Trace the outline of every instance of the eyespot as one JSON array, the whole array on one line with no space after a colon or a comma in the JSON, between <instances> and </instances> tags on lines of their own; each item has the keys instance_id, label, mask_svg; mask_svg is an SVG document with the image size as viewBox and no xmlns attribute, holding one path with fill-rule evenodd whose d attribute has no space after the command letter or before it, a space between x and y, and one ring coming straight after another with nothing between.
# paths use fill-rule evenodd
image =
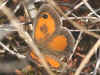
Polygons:
<instances>
[{"instance_id":1,"label":"eyespot","mask_svg":"<svg viewBox=\"0 0 100 75\"><path fill-rule=\"evenodd\" d=\"M47 20L48 16L47 14L43 14L42 16L45 20L46 18Z\"/></svg>"}]
</instances>

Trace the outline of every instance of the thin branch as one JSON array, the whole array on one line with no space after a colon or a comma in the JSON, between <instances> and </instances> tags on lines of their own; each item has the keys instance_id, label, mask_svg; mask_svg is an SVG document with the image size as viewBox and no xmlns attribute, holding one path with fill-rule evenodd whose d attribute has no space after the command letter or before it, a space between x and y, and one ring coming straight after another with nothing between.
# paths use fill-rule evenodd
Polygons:
<instances>
[{"instance_id":1,"label":"thin branch","mask_svg":"<svg viewBox=\"0 0 100 75\"><path fill-rule=\"evenodd\" d=\"M93 32L98 32L96 31L100 32L100 29L89 29L86 31ZM74 32L80 32L82 30L74 30L70 29L69 31Z\"/></svg>"},{"instance_id":2,"label":"thin branch","mask_svg":"<svg viewBox=\"0 0 100 75\"><path fill-rule=\"evenodd\" d=\"M76 5L72 10L68 11L65 15L67 15L67 16L72 13L72 11L77 9L83 5L85 3L82 1ZM87 1L88 1L89 0L87 0Z\"/></svg>"},{"instance_id":3,"label":"thin branch","mask_svg":"<svg viewBox=\"0 0 100 75\"><path fill-rule=\"evenodd\" d=\"M19 58L22 59L26 57L27 56L22 55L18 53L16 53L12 50L11 50L7 47L1 42L0 41L0 45L7 51L13 55L15 55Z\"/></svg>"},{"instance_id":4,"label":"thin branch","mask_svg":"<svg viewBox=\"0 0 100 75\"><path fill-rule=\"evenodd\" d=\"M67 19L67 22L68 21L75 27L79 29L81 30L79 31L85 32L85 33L94 37L100 39L100 35L97 34L93 32L89 32L87 29L82 26L81 26L77 23L70 19L70 20L66 18L69 16L65 14L64 13L56 4L53 0L47 0L50 5L55 7L60 14L62 14L63 17Z\"/></svg>"},{"instance_id":5,"label":"thin branch","mask_svg":"<svg viewBox=\"0 0 100 75\"><path fill-rule=\"evenodd\" d=\"M45 60L43 56L40 52L40 51L37 47L32 39L28 33L24 30L22 25L20 25L20 23L16 18L12 12L10 11L11 10L6 7L7 6L2 6L2 8L0 8L1 11L7 16L11 23L17 30L19 34L26 42L32 49L32 51L34 51L36 55L40 58L41 63L50 75L55 75L50 69L48 66L48 65L45 61ZM3 4L1 3L0 3L1 6Z\"/></svg>"},{"instance_id":6,"label":"thin branch","mask_svg":"<svg viewBox=\"0 0 100 75\"><path fill-rule=\"evenodd\" d=\"M75 75L80 75L80 74L82 70L89 61L90 59L97 50L97 49L100 45L100 38L93 47L88 53L87 55L81 63L77 70L76 69Z\"/></svg>"},{"instance_id":7,"label":"thin branch","mask_svg":"<svg viewBox=\"0 0 100 75\"><path fill-rule=\"evenodd\" d=\"M100 20L100 18L89 16L85 16L81 17L68 17L67 19L71 20L70 19L72 20L77 19L75 20L80 19L78 20L83 19L88 19L92 20L90 19L96 20ZM66 18L62 19L65 20L66 20Z\"/></svg>"},{"instance_id":8,"label":"thin branch","mask_svg":"<svg viewBox=\"0 0 100 75\"><path fill-rule=\"evenodd\" d=\"M73 49L73 52L70 57L69 60L71 60L73 55L74 55L74 54L79 43L82 37L83 32L80 32L80 33L77 40L75 45Z\"/></svg>"},{"instance_id":9,"label":"thin branch","mask_svg":"<svg viewBox=\"0 0 100 75\"><path fill-rule=\"evenodd\" d=\"M99 52L98 59L96 65L94 72L94 74L92 75L96 75L97 73L97 69L99 68L100 64L100 49L99 47Z\"/></svg>"},{"instance_id":10,"label":"thin branch","mask_svg":"<svg viewBox=\"0 0 100 75\"><path fill-rule=\"evenodd\" d=\"M83 0L84 3L91 12L93 12L93 14L94 14L98 17L100 18L100 15L99 15L95 12L87 1L88 0Z\"/></svg>"}]
</instances>

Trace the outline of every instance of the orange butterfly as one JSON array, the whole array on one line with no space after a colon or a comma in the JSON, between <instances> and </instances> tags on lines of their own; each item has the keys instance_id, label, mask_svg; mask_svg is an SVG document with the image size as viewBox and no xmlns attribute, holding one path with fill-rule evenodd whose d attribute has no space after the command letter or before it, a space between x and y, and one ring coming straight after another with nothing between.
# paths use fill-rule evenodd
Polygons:
<instances>
[{"instance_id":1,"label":"orange butterfly","mask_svg":"<svg viewBox=\"0 0 100 75\"><path fill-rule=\"evenodd\" d=\"M43 53L44 56L46 61L50 66L51 68L59 70L59 68L60 70L63 64L62 60L61 62L62 57L65 57L66 55L67 59L72 52L73 47L74 45L74 41L75 41L72 35L68 30L68 29L63 28L62 26L62 22L60 18L60 16L57 12L55 8L47 4L44 4L40 7L39 12L36 18L34 26L34 31L32 36L34 36L34 39L33 39L35 42L41 53ZM35 52L31 52L30 55L32 58L32 59L37 61L37 63L40 63L40 61L38 57L33 53Z\"/></svg>"}]
</instances>

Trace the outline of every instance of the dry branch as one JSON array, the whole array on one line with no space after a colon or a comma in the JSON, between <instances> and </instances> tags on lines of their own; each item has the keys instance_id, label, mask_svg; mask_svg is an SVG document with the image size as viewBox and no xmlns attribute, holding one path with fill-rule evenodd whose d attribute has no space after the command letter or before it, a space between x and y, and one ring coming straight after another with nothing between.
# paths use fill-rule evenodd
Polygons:
<instances>
[{"instance_id":1,"label":"dry branch","mask_svg":"<svg viewBox=\"0 0 100 75\"><path fill-rule=\"evenodd\" d=\"M55 75L50 69L48 66L48 65L45 61L44 57L43 56L40 52L39 50L32 39L28 33L24 30L22 24L21 26L19 21L10 10L10 9L3 5L2 6L2 1L0 1L0 10L7 16L11 23L17 30L19 34L26 42L32 49L40 59L41 61L41 63L50 75Z\"/></svg>"},{"instance_id":2,"label":"dry branch","mask_svg":"<svg viewBox=\"0 0 100 75\"><path fill-rule=\"evenodd\" d=\"M69 14L65 14L57 5L53 0L47 0L49 4L53 5L58 11L61 15L62 14L63 17L67 19L67 21L68 21L75 27L79 29L81 30L79 31L85 32L85 33L94 37L100 39L100 35L97 34L93 32L89 32L86 28L81 26L77 23L72 20L67 18ZM84 3L83 1L82 3Z\"/></svg>"},{"instance_id":3,"label":"dry branch","mask_svg":"<svg viewBox=\"0 0 100 75\"><path fill-rule=\"evenodd\" d=\"M75 75L80 75L80 73L85 66L89 61L90 59L97 50L97 49L100 45L100 38L89 52L82 62L79 67L76 71Z\"/></svg>"}]
</instances>

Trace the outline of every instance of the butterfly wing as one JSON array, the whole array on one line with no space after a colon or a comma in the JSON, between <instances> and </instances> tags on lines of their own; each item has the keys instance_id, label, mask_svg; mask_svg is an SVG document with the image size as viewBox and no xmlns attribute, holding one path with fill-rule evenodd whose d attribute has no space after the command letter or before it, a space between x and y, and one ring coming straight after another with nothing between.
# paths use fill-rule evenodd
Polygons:
<instances>
[{"instance_id":1,"label":"butterfly wing","mask_svg":"<svg viewBox=\"0 0 100 75\"><path fill-rule=\"evenodd\" d=\"M40 44L42 41L42 43L46 41L51 37L52 37L54 33L56 33L59 29L59 27L61 24L60 16L58 14L55 10L55 9L50 6L51 5L45 4L47 5L42 5L36 18L34 26L34 39L36 43Z\"/></svg>"},{"instance_id":2,"label":"butterfly wing","mask_svg":"<svg viewBox=\"0 0 100 75\"><path fill-rule=\"evenodd\" d=\"M34 28L33 37L34 35L34 40L41 53L43 53L44 56L46 61L47 61L51 68L52 67L57 69L61 69L61 67L63 64L60 59L65 56L69 56L72 52L73 46L75 41L72 35L68 30L69 29L65 29L60 26L62 26L62 22L61 22L59 14L57 12L54 7L49 5L50 4L45 4L41 6L38 14L35 21ZM33 53L31 53L31 57L34 59L37 59L39 62L39 58L33 57L35 54Z\"/></svg>"}]
</instances>

